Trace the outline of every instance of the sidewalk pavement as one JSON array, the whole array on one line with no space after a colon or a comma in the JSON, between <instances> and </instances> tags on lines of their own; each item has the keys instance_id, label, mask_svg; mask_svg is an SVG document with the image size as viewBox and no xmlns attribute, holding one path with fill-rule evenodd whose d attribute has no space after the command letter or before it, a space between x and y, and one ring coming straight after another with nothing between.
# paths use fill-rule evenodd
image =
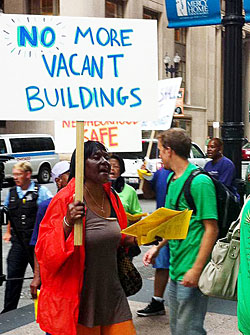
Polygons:
<instances>
[{"instance_id":1,"label":"sidewalk pavement","mask_svg":"<svg viewBox=\"0 0 250 335\"><path fill-rule=\"evenodd\" d=\"M144 307L145 303L133 301L129 301L133 316L133 320L137 331L137 335L160 335L158 334L170 335L169 322L168 311L166 306L166 316L140 317L136 316L136 310ZM205 327L207 331L207 335L238 335L239 333L237 326L237 316L226 315L214 313L207 313L205 323ZM34 321L30 323L25 325L4 333L6 335L39 335L44 334L39 327ZM1 322L0 327L1 329Z\"/></svg>"}]
</instances>

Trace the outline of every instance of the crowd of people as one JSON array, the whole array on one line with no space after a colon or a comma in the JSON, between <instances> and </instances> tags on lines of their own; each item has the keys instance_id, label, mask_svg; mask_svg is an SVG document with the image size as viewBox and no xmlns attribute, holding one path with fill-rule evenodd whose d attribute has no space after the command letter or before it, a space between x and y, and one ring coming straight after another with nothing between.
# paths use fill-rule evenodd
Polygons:
<instances>
[{"instance_id":1,"label":"crowd of people","mask_svg":"<svg viewBox=\"0 0 250 335\"><path fill-rule=\"evenodd\" d=\"M133 215L143 213L135 190L127 184L122 176L125 170L124 162L117 154L110 154L102 143L95 141L87 141L84 145L84 201L75 201L75 177L76 153L72 154L71 162L61 161L52 168L52 178L57 187L57 194L53 197L46 187L38 185L31 179L32 169L30 164L26 162L17 163L13 169L13 175L16 186L11 188L4 204L8 208L9 222L4 240L12 243L7 260L7 278L16 280L7 280L3 313L17 308L21 292L26 267L30 264L34 270L34 277L30 286L32 298L36 298L40 288L37 322L47 335L132 335L136 334L128 301L119 278L117 264L117 249L121 246L125 248L131 259L140 253L136 237L122 234L120 231L132 223L127 220L126 212ZM166 286L171 335L205 335L204 322L207 309L208 297L202 294L198 287L199 278L210 257L213 248L218 236L216 190L211 178L205 174L199 174L192 181L190 190L196 209L191 218L186 240L157 240L142 257L145 267L152 263L155 270L154 290L151 302L144 308L137 311L138 316L145 317L165 314L164 294ZM156 208L163 207L175 210L178 198L178 209L183 210L190 207L182 191L187 179L197 167L188 161L191 145L191 140L185 131L179 128L172 128L158 135L158 148L163 167L152 175L152 180L144 180L143 188L144 198L156 198ZM241 221L241 260L238 290L238 308L239 330L245 335L250 334L249 305L249 243L250 203L246 204ZM235 168L232 162L223 155L223 142L217 138L211 138L207 144L207 153L210 160L203 169L222 183L239 198L235 183ZM83 246L74 246L74 224L81 219L83 224Z\"/></svg>"}]
</instances>

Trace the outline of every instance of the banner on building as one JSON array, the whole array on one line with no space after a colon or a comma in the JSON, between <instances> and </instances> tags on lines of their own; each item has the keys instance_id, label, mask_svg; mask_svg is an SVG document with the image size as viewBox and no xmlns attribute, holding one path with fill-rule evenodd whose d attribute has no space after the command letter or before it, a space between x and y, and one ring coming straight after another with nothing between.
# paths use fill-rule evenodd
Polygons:
<instances>
[{"instance_id":1,"label":"banner on building","mask_svg":"<svg viewBox=\"0 0 250 335\"><path fill-rule=\"evenodd\" d=\"M152 20L113 19L53 16L19 15L6 14L1 16L0 25L1 82L0 87L0 119L5 120L80 120L88 121L100 120L137 121L157 119L157 77L158 73L157 40L157 23Z\"/></svg>"},{"instance_id":2,"label":"banner on building","mask_svg":"<svg viewBox=\"0 0 250 335\"><path fill-rule=\"evenodd\" d=\"M119 152L140 151L142 150L141 131L141 126L139 122L117 121L84 121L84 141L90 140L99 141L105 145L110 152ZM56 151L59 153L72 153L76 146L76 121L66 120L55 122L55 139Z\"/></svg>"},{"instance_id":3,"label":"banner on building","mask_svg":"<svg viewBox=\"0 0 250 335\"><path fill-rule=\"evenodd\" d=\"M184 88L180 88L176 99L176 102L174 115L183 116L184 116L184 94L185 90Z\"/></svg>"},{"instance_id":4,"label":"banner on building","mask_svg":"<svg viewBox=\"0 0 250 335\"><path fill-rule=\"evenodd\" d=\"M176 78L161 80L158 83L158 113L159 117L157 121L152 121L146 122L147 121L141 122L142 130L168 130L171 126L173 115L175 111L176 105L176 100L179 93L181 83L182 79L181 77Z\"/></svg>"},{"instance_id":5,"label":"banner on building","mask_svg":"<svg viewBox=\"0 0 250 335\"><path fill-rule=\"evenodd\" d=\"M220 0L165 0L166 4L167 17L169 22L168 28L177 28L197 26L214 25L221 24L221 17Z\"/></svg>"},{"instance_id":6,"label":"banner on building","mask_svg":"<svg viewBox=\"0 0 250 335\"><path fill-rule=\"evenodd\" d=\"M245 12L245 21L246 23L250 22L250 0L244 0L243 3L244 8Z\"/></svg>"}]
</instances>

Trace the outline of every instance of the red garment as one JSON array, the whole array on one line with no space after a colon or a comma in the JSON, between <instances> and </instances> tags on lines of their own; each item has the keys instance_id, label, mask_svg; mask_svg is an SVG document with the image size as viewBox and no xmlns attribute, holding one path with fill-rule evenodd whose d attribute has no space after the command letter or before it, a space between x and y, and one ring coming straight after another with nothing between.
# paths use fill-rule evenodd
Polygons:
<instances>
[{"instance_id":1,"label":"red garment","mask_svg":"<svg viewBox=\"0 0 250 335\"><path fill-rule=\"evenodd\" d=\"M52 200L40 225L38 239L35 250L40 267L41 279L42 284L38 304L38 314L37 321L40 325L41 329L53 335L76 335L76 328L78 321L79 305L83 282L85 255L84 243L85 239L85 221L83 218L83 246L74 246L74 228L66 240L65 239L63 227L63 218L66 214L68 204L73 202L73 196L75 192L75 181L73 178L66 187L59 192ZM104 189L111 201L113 207L116 213L119 224L122 230L127 227L127 220L126 215L119 197L114 195L110 188L110 184L108 183L103 185ZM125 239L123 234L122 239Z\"/></svg>"}]
</instances>

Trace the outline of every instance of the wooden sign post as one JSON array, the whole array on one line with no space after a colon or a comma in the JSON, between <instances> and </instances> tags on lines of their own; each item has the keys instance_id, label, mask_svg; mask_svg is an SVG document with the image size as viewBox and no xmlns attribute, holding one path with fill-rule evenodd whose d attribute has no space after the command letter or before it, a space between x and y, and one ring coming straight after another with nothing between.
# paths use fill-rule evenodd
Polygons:
<instances>
[{"instance_id":1,"label":"wooden sign post","mask_svg":"<svg viewBox=\"0 0 250 335\"><path fill-rule=\"evenodd\" d=\"M152 130L151 132L150 141L147 149L146 158L149 158L152 150L153 141L155 134L155 130ZM140 181L139 190L142 191L144 183L144 179L143 179Z\"/></svg>"},{"instance_id":2,"label":"wooden sign post","mask_svg":"<svg viewBox=\"0 0 250 335\"><path fill-rule=\"evenodd\" d=\"M75 175L75 200L83 201L84 193L84 121L77 121L76 126L76 161L75 170L76 168ZM81 246L83 242L82 240L83 236L83 228L82 219L77 220L77 221L74 226L74 245L77 246Z\"/></svg>"}]
</instances>

